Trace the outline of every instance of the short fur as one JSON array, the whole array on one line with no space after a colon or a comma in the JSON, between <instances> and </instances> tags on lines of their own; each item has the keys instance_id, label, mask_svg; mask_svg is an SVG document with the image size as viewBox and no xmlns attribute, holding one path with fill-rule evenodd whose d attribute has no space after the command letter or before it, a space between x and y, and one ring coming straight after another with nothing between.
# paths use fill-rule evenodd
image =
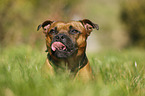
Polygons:
<instances>
[{"instance_id":1,"label":"short fur","mask_svg":"<svg viewBox=\"0 0 145 96\"><path fill-rule=\"evenodd\" d=\"M59 72L59 70L68 71L74 76L85 79L85 80L90 79L93 77L91 68L89 64L89 62L86 55L87 38L95 27L98 31L99 27L98 25L93 23L89 20L88 19L84 19L84 20L77 21L63 22L57 21L57 22L49 20L46 21L39 25L37 29L38 31L42 26L43 30L43 34L44 33L46 37L46 41L47 51L48 53L46 62L42 70L46 73L54 74L54 70L56 72ZM52 44L55 42L59 42L63 43L66 48L68 48L68 50L67 51L61 50L57 50L53 51L52 48ZM69 50L71 51L68 51Z\"/></svg>"}]
</instances>

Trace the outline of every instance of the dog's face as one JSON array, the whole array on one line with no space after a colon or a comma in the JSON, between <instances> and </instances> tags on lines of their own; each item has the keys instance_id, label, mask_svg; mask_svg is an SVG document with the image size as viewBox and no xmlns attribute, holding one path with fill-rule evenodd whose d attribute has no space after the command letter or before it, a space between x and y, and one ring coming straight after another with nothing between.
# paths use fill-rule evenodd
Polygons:
<instances>
[{"instance_id":1,"label":"dog's face","mask_svg":"<svg viewBox=\"0 0 145 96\"><path fill-rule=\"evenodd\" d=\"M46 43L47 49L50 55L56 58L62 59L63 58L67 58L74 55L74 54L78 56L82 54L85 52L86 46L86 42L87 38L90 34L93 29L94 28L99 29L98 25L93 23L89 20L87 19L83 19L85 20L75 21L71 21L66 23L64 22L59 22L51 21L49 20L44 22L40 25L39 25L37 30L39 30L42 26L44 32L46 36Z\"/></svg>"}]
</instances>

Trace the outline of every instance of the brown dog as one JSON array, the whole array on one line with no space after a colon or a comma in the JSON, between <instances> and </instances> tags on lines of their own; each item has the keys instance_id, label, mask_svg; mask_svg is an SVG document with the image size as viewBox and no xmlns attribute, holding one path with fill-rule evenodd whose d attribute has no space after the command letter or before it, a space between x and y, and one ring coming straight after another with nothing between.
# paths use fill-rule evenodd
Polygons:
<instances>
[{"instance_id":1,"label":"brown dog","mask_svg":"<svg viewBox=\"0 0 145 96\"><path fill-rule=\"evenodd\" d=\"M90 67L88 59L87 59L85 51L86 51L86 43L87 38L90 34L93 29L96 28L98 31L99 27L98 25L93 23L89 20L87 19L83 19L85 20L76 21L64 22L60 22L52 21L48 20L39 25L37 30L39 30L42 26L43 30L43 31L46 37L46 41L47 51L48 53L46 62L42 70L43 70L47 73L49 73L53 74L55 69L55 72L66 71L75 76L82 78L86 80L91 78L93 77L91 68Z\"/></svg>"}]
</instances>

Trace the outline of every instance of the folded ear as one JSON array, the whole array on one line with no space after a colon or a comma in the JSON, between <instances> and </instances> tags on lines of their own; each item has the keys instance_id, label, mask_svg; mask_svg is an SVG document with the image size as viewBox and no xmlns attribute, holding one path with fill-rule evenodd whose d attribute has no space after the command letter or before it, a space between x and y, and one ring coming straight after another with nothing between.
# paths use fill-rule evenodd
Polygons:
<instances>
[{"instance_id":1,"label":"folded ear","mask_svg":"<svg viewBox=\"0 0 145 96\"><path fill-rule=\"evenodd\" d=\"M50 27L51 23L55 22L53 21L48 20L42 23L43 24L38 25L37 30L38 31L42 26L43 30L43 33L45 33L45 35Z\"/></svg>"},{"instance_id":2,"label":"folded ear","mask_svg":"<svg viewBox=\"0 0 145 96\"><path fill-rule=\"evenodd\" d=\"M94 23L87 19L80 20L81 24L82 23L86 30L88 35L90 35L90 33L91 33L93 29L95 29L99 30L99 28L98 24L94 24Z\"/></svg>"}]
</instances>

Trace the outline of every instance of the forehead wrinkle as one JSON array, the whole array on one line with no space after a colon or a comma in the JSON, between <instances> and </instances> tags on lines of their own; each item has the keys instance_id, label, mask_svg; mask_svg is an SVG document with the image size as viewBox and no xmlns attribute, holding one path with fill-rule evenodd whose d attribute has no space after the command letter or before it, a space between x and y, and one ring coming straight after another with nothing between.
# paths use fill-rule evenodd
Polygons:
<instances>
[{"instance_id":1,"label":"forehead wrinkle","mask_svg":"<svg viewBox=\"0 0 145 96\"><path fill-rule=\"evenodd\" d=\"M69 27L72 26L74 27L72 28L78 29L76 30L81 31L85 30L85 29L81 22L77 21L72 21L68 22L67 23L65 22L56 22L52 25L51 29L52 28L58 27L57 28L58 31L63 30L69 30Z\"/></svg>"},{"instance_id":2,"label":"forehead wrinkle","mask_svg":"<svg viewBox=\"0 0 145 96\"><path fill-rule=\"evenodd\" d=\"M54 23L54 27L57 27L58 32L60 30L67 30L68 28L67 23L62 22L57 22L55 25Z\"/></svg>"},{"instance_id":3,"label":"forehead wrinkle","mask_svg":"<svg viewBox=\"0 0 145 96\"><path fill-rule=\"evenodd\" d=\"M84 28L81 22L77 21L71 21L70 24L71 25L79 31L83 31L84 29Z\"/></svg>"}]
</instances>

